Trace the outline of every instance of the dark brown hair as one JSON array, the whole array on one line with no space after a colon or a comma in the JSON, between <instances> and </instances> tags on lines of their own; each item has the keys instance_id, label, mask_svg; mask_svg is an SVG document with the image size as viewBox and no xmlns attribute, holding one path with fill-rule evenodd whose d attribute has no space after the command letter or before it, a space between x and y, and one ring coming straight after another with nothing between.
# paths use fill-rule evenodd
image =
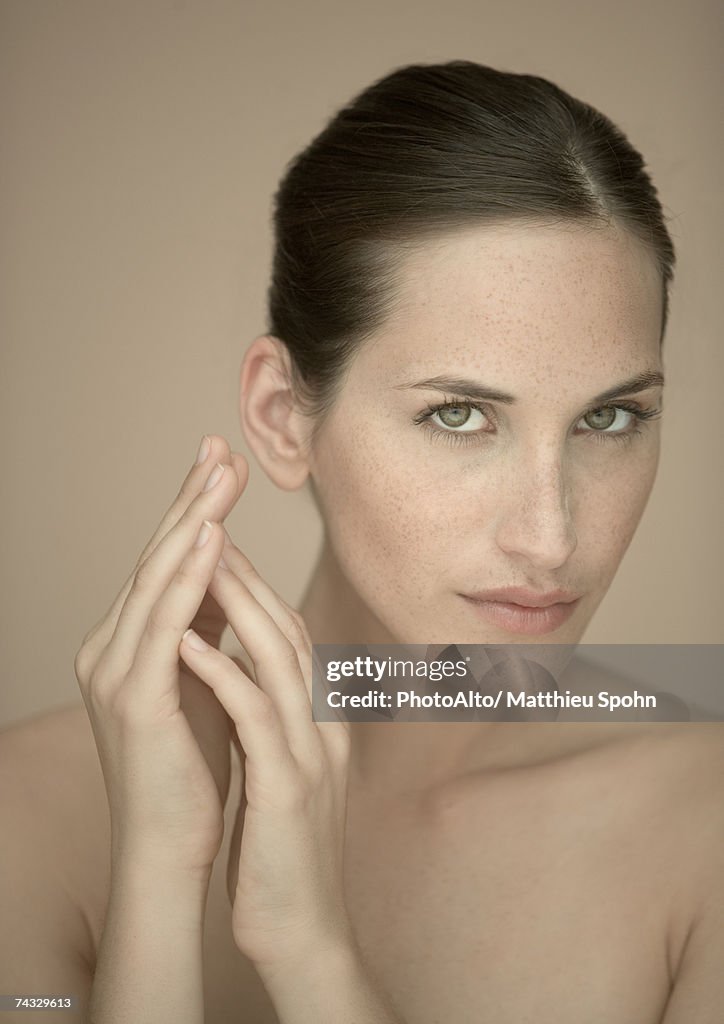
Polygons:
<instances>
[{"instance_id":1,"label":"dark brown hair","mask_svg":"<svg viewBox=\"0 0 724 1024\"><path fill-rule=\"evenodd\" d=\"M379 329L394 308L397 276L404 254L426 240L469 225L515 220L584 221L606 225L615 220L646 246L660 269L663 289L662 344L668 317L668 293L676 256L657 193L639 153L610 119L542 77L496 70L471 61L457 60L439 64L414 64L401 67L373 83L340 109L305 149L289 162L274 198L274 250L266 331L284 342L290 354L292 382L303 410L316 420L312 438L333 403L348 364L357 347Z\"/></svg>"}]
</instances>

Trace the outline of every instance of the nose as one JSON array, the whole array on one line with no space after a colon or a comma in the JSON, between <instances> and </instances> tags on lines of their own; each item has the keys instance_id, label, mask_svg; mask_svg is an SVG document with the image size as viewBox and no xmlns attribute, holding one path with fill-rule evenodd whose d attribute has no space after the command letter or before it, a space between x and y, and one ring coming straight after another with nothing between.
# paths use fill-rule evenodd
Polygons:
<instances>
[{"instance_id":1,"label":"nose","mask_svg":"<svg viewBox=\"0 0 724 1024\"><path fill-rule=\"evenodd\" d=\"M527 459L519 457L511 468L512 484L505 489L496 531L497 544L508 556L517 556L539 570L554 570L565 563L577 546L577 537L570 507L570 493L559 451L548 450L531 453Z\"/></svg>"}]
</instances>

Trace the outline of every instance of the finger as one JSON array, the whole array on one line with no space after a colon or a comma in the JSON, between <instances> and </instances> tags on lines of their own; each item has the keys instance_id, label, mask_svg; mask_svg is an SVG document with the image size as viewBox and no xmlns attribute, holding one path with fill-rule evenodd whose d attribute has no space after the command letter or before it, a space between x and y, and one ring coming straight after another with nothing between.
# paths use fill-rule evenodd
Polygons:
<instances>
[{"instance_id":1,"label":"finger","mask_svg":"<svg viewBox=\"0 0 724 1024\"><path fill-rule=\"evenodd\" d=\"M233 720L227 713L227 720L231 741L239 756L243 770L243 764L245 755L240 743L239 737ZM227 655L237 666L244 674L254 682L252 673L248 665L243 662L239 657L232 655Z\"/></svg>"},{"instance_id":2,"label":"finger","mask_svg":"<svg viewBox=\"0 0 724 1024\"><path fill-rule=\"evenodd\" d=\"M312 642L302 616L277 593L260 575L247 555L236 545L224 526L225 542L221 559L226 562L229 568L246 586L261 605L274 620L281 631L293 644L297 652L309 702L313 707L311 660L313 653ZM350 722L338 715L334 722L315 722L326 745L335 753L340 752L344 757L348 751L351 729ZM216 573L208 589L213 593L222 574Z\"/></svg>"},{"instance_id":3,"label":"finger","mask_svg":"<svg viewBox=\"0 0 724 1024\"><path fill-rule=\"evenodd\" d=\"M222 526L224 533L224 546L222 552L222 566L225 561L237 578L243 582L266 611L272 616L284 635L292 642L298 651L312 650L312 643L302 616L275 591L271 586L259 573L249 558L232 540L226 528ZM311 689L307 693L311 701Z\"/></svg>"},{"instance_id":4,"label":"finger","mask_svg":"<svg viewBox=\"0 0 724 1024\"><path fill-rule=\"evenodd\" d=\"M258 577L254 582L256 593L261 595L261 601L232 570L218 567L208 588L224 610L229 624L251 660L257 685L271 700L278 714L291 751L300 762L318 758L323 749L319 732L313 720L311 702L311 649L306 649L299 626L296 646L285 631L290 631L290 618L271 588ZM250 580L250 569L245 578Z\"/></svg>"},{"instance_id":5,"label":"finger","mask_svg":"<svg viewBox=\"0 0 724 1024\"><path fill-rule=\"evenodd\" d=\"M219 435L205 435L194 463L188 471L175 498L162 517L158 527L138 559L137 568L150 555L160 541L178 521L196 496L200 493L213 466L218 462L225 464L230 462L230 447L226 438Z\"/></svg>"},{"instance_id":6,"label":"finger","mask_svg":"<svg viewBox=\"0 0 724 1024\"><path fill-rule=\"evenodd\" d=\"M138 568L150 555L160 541L178 521L193 500L202 489L212 466L217 462L226 463L231 462L239 476L241 494L248 476L248 463L239 453L230 453L227 439L218 435L204 435L198 455L206 456L192 465L176 497L165 513L156 531L144 548L134 567L108 610L85 636L83 644L100 650L106 645L112 634Z\"/></svg>"},{"instance_id":7,"label":"finger","mask_svg":"<svg viewBox=\"0 0 724 1024\"><path fill-rule=\"evenodd\" d=\"M212 467L218 463L223 464L230 463L234 468L239 481L239 490L236 501L244 489L248 479L248 462L240 453L230 452L226 440L215 435L208 435L210 440L209 454L201 463L193 466L172 504L164 515L157 530L145 547L107 614L98 625L105 634L105 639L99 638L103 642L107 642L114 628L137 571L155 549L160 541L176 524L195 497L202 491Z\"/></svg>"},{"instance_id":8,"label":"finger","mask_svg":"<svg viewBox=\"0 0 724 1024\"><path fill-rule=\"evenodd\" d=\"M312 643L302 616L278 594L258 572L247 555L234 544L226 528L223 526L225 541L219 566L228 568L236 578L242 582L262 607L272 618L281 632L293 644L299 659L308 699L311 703L311 679L305 674L302 659L312 652ZM210 589L215 589L213 580Z\"/></svg>"},{"instance_id":9,"label":"finger","mask_svg":"<svg viewBox=\"0 0 724 1024\"><path fill-rule=\"evenodd\" d=\"M216 522L227 512L238 495L238 482L232 467L227 464L221 476L211 488L200 493L137 571L117 621L115 630L106 647L99 657L99 662L114 672L126 672L134 659L137 647L152 609L176 575L195 541L204 519ZM208 473L208 485L218 476L220 463ZM223 542L223 536L219 528L218 544L219 552Z\"/></svg>"},{"instance_id":10,"label":"finger","mask_svg":"<svg viewBox=\"0 0 724 1024\"><path fill-rule=\"evenodd\" d=\"M270 699L231 658L205 643L190 629L182 639L178 652L186 663L212 690L234 723L245 754L245 770L256 786L263 785L272 800L276 799L296 777L298 770L274 704Z\"/></svg>"},{"instance_id":11,"label":"finger","mask_svg":"<svg viewBox=\"0 0 724 1024\"><path fill-rule=\"evenodd\" d=\"M208 468L218 461L228 461L229 445L225 438L212 435L204 435L194 463L189 470L180 490L172 503L164 514L157 529L144 548L135 565L109 610L87 636L91 635L111 617L118 614L138 568L156 546L158 542L178 520L183 510L183 503L187 506L195 495L191 493L193 482L198 479L200 467L207 467L201 471L208 475Z\"/></svg>"},{"instance_id":12,"label":"finger","mask_svg":"<svg viewBox=\"0 0 724 1024\"><path fill-rule=\"evenodd\" d=\"M130 705L138 705L140 713L146 715L149 709L164 714L177 709L180 703L178 648L181 640L202 600L217 562L223 542L223 535L219 523L207 522L203 523L195 543L186 554L177 570L149 612L130 667L123 681L124 699Z\"/></svg>"}]
</instances>

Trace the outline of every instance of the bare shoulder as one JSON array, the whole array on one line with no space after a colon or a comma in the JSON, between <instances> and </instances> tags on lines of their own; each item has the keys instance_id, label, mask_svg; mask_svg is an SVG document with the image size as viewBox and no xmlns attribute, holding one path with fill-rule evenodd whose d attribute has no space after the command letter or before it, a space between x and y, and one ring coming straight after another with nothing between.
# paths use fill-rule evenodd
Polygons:
<instances>
[{"instance_id":1,"label":"bare shoulder","mask_svg":"<svg viewBox=\"0 0 724 1024\"><path fill-rule=\"evenodd\" d=\"M59 833L67 833L70 827L83 825L85 830L96 831L108 822L107 807L103 778L91 725L82 703L67 706L26 719L0 732L0 776L3 788L3 798L19 809L24 808L28 819L36 822L38 830L52 828ZM70 836L66 836L75 854L79 853L77 842Z\"/></svg>"},{"instance_id":2,"label":"bare shoulder","mask_svg":"<svg viewBox=\"0 0 724 1024\"><path fill-rule=\"evenodd\" d=\"M716 829L724 830L724 722L615 722L588 727L597 738L589 749L599 774L605 774L620 791L620 799L641 809L648 808L646 821L680 829L700 824L698 848L704 853L709 840L716 840Z\"/></svg>"},{"instance_id":3,"label":"bare shoulder","mask_svg":"<svg viewBox=\"0 0 724 1024\"><path fill-rule=\"evenodd\" d=\"M622 808L621 820L627 823L626 840L631 849L638 843L647 872L660 880L662 898L669 907L669 957L672 976L679 974L686 952L692 953L692 935L706 933L710 947L724 953L724 723L621 723L609 751L610 761L616 760L614 797Z\"/></svg>"},{"instance_id":4,"label":"bare shoulder","mask_svg":"<svg viewBox=\"0 0 724 1024\"><path fill-rule=\"evenodd\" d=\"M708 862L724 867L724 722L691 722L686 723L656 723L644 728L639 741L642 766L646 764L647 751L651 750L651 767L648 778L649 790L660 794L661 800L668 800L676 815L675 823L681 828L682 841L701 849L702 867Z\"/></svg>"},{"instance_id":5,"label":"bare shoulder","mask_svg":"<svg viewBox=\"0 0 724 1024\"><path fill-rule=\"evenodd\" d=\"M647 819L653 821L658 813L670 822L700 813L710 813L713 821L724 822L724 723L713 719L689 721L687 704L673 694L661 694L664 699L654 712L647 710L637 714L625 708L618 712L602 711L594 721L569 722L561 727L565 734L573 726L580 738L574 746L589 757L590 764L618 786L626 786L621 798L644 802L651 809ZM574 691L589 694L604 692L622 697L635 693L636 681L625 674L586 663L582 672L573 675ZM704 842L709 831L701 835Z\"/></svg>"},{"instance_id":6,"label":"bare shoulder","mask_svg":"<svg viewBox=\"0 0 724 1024\"><path fill-rule=\"evenodd\" d=\"M672 965L673 987L662 1024L687 1024L691 1021L719 1022L724 1000L724 800L724 723L689 723L659 738L657 756L652 759L652 768L658 768L660 780L656 786L651 779L650 790L660 793L668 787L671 815L668 833L673 859L676 866L672 926ZM665 804L661 795L655 810L662 814Z\"/></svg>"},{"instance_id":7,"label":"bare shoulder","mask_svg":"<svg viewBox=\"0 0 724 1024\"><path fill-rule=\"evenodd\" d=\"M69 739L74 742L73 751L81 756L95 749L93 734L85 708L81 701L29 717L0 730L0 751L4 757L12 756L29 755L34 751L41 757L45 751L49 754L62 750L67 754L71 752L66 744Z\"/></svg>"},{"instance_id":8,"label":"bare shoulder","mask_svg":"<svg viewBox=\"0 0 724 1024\"><path fill-rule=\"evenodd\" d=\"M109 874L108 854L110 823L102 773L90 723L82 702L29 718L0 731L0 795L5 833L0 870L4 889L4 900L14 921L3 924L3 944L11 938L16 951L22 949L17 936L26 932L26 943L58 943L57 956L62 957L61 947L80 962L92 965L103 913Z\"/></svg>"},{"instance_id":9,"label":"bare shoulder","mask_svg":"<svg viewBox=\"0 0 724 1024\"><path fill-rule=\"evenodd\" d=\"M619 724L616 731L627 752L626 761L637 770L649 796L659 791L662 797L685 809L699 803L713 811L719 808L724 812L724 722L643 722Z\"/></svg>"}]
</instances>

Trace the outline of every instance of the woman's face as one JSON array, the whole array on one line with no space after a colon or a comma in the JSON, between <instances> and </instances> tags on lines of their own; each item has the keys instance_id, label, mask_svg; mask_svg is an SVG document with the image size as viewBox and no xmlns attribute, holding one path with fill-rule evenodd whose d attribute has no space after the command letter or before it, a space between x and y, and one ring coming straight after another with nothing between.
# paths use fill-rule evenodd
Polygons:
<instances>
[{"instance_id":1,"label":"woman's face","mask_svg":"<svg viewBox=\"0 0 724 1024\"><path fill-rule=\"evenodd\" d=\"M467 229L427 244L403 263L398 306L387 326L361 348L351 364L342 391L318 435L310 463L332 550L344 577L380 624L399 643L577 642L609 586L647 503L658 464L660 420L636 418L635 411L653 412L661 407L661 383L602 399L598 396L643 375L661 374L661 281L653 259L629 235L610 227L508 224ZM543 594L560 589L578 599L563 622L552 613L519 614L500 605L480 605L464 594L518 586ZM422 382L439 377L466 380L458 386ZM470 395L474 385L509 398ZM361 622L359 639L373 640Z\"/></svg>"}]
</instances>

